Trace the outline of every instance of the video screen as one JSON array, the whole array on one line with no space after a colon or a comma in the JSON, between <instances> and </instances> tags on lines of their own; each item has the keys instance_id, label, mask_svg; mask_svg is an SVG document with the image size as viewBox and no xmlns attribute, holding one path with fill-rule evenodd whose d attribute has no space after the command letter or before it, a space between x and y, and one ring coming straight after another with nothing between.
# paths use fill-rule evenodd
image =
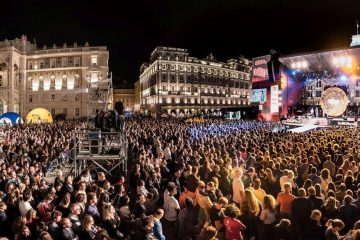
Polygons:
<instances>
[{"instance_id":1,"label":"video screen","mask_svg":"<svg viewBox=\"0 0 360 240\"><path fill-rule=\"evenodd\" d=\"M252 102L258 102L262 103L266 102L267 96L267 89L265 88L261 89L252 89L250 100Z\"/></svg>"}]
</instances>

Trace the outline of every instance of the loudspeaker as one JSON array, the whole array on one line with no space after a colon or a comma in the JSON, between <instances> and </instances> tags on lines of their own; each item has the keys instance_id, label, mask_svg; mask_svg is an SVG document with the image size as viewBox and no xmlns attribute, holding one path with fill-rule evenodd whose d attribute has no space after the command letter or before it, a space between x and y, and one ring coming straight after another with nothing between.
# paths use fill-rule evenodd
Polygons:
<instances>
[{"instance_id":1,"label":"loudspeaker","mask_svg":"<svg viewBox=\"0 0 360 240\"><path fill-rule=\"evenodd\" d=\"M271 51L271 57L270 61L267 62L267 66L268 70L269 81L274 82L277 80L280 80L280 66L279 55L277 52L273 51Z\"/></svg>"},{"instance_id":2,"label":"loudspeaker","mask_svg":"<svg viewBox=\"0 0 360 240\"><path fill-rule=\"evenodd\" d=\"M119 115L124 115L124 107L122 102L120 101L115 103L115 107L114 107L118 114Z\"/></svg>"}]
</instances>

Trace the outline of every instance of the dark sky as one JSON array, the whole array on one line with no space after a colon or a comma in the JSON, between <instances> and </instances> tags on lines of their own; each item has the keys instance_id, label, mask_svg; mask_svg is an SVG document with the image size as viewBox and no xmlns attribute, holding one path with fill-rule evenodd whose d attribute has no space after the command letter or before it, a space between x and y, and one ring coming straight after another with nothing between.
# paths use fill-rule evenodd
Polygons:
<instances>
[{"instance_id":1,"label":"dark sky","mask_svg":"<svg viewBox=\"0 0 360 240\"><path fill-rule=\"evenodd\" d=\"M211 0L141 0L96 1L94 4L89 1L67 0L33 0L31 1L6 1L8 4L1 3L0 23L0 39L11 39L26 34L31 41L35 36L38 46L55 44L60 45L65 42L83 44L88 41L90 45L107 45L110 52L110 69L113 73L115 85L124 80L131 84L138 79L140 64L149 59L151 51L157 46L167 46L183 48L187 48L192 56L202 58L211 52L221 61L241 55L250 58L256 56L267 54L270 49L275 49L284 54L349 46L352 34L356 33L356 19L360 19L360 0L223 0L219 1Z\"/></svg>"}]
</instances>

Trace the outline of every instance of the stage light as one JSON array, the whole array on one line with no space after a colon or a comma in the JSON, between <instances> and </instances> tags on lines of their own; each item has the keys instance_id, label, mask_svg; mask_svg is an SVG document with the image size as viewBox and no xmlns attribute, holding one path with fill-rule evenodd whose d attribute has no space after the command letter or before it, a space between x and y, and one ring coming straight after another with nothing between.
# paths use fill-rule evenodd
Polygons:
<instances>
[{"instance_id":1,"label":"stage light","mask_svg":"<svg viewBox=\"0 0 360 240\"><path fill-rule=\"evenodd\" d=\"M302 68L305 68L303 69L307 68L308 65L306 61L303 61L302 64Z\"/></svg>"},{"instance_id":2,"label":"stage light","mask_svg":"<svg viewBox=\"0 0 360 240\"><path fill-rule=\"evenodd\" d=\"M334 65L338 65L338 61L339 62L337 57L334 57L333 61Z\"/></svg>"},{"instance_id":3,"label":"stage light","mask_svg":"<svg viewBox=\"0 0 360 240\"><path fill-rule=\"evenodd\" d=\"M345 75L343 73L340 77L340 80L343 81L347 81L348 79L349 78Z\"/></svg>"},{"instance_id":4,"label":"stage light","mask_svg":"<svg viewBox=\"0 0 360 240\"><path fill-rule=\"evenodd\" d=\"M291 66L291 68L294 68L292 69L296 68L296 64L294 63L292 63Z\"/></svg>"},{"instance_id":5,"label":"stage light","mask_svg":"<svg viewBox=\"0 0 360 240\"><path fill-rule=\"evenodd\" d=\"M296 75L296 71L293 71L292 74L293 75L295 76Z\"/></svg>"},{"instance_id":6,"label":"stage light","mask_svg":"<svg viewBox=\"0 0 360 240\"><path fill-rule=\"evenodd\" d=\"M297 61L296 66L298 69L301 68L301 64L302 63L298 62Z\"/></svg>"}]
</instances>

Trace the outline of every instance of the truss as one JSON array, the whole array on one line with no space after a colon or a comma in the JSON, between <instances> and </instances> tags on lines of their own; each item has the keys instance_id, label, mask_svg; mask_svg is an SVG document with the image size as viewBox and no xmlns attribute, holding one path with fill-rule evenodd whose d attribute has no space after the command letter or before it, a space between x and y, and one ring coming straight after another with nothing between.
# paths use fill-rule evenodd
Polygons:
<instances>
[{"instance_id":1,"label":"truss","mask_svg":"<svg viewBox=\"0 0 360 240\"><path fill-rule=\"evenodd\" d=\"M96 110L105 110L105 111L112 108L113 96L113 92L112 73L110 73L108 77L106 79L102 79L98 81L89 83L88 92L89 101L88 102L88 126L94 126L94 118L96 114Z\"/></svg>"},{"instance_id":2,"label":"truss","mask_svg":"<svg viewBox=\"0 0 360 240\"><path fill-rule=\"evenodd\" d=\"M127 143L126 138L122 132L103 132L86 129L78 129L75 134L75 140L77 143L75 148L74 167L75 176L78 176L83 170L87 169L91 170L94 169L103 171L106 174L112 175L113 171L117 170L127 176Z\"/></svg>"}]
</instances>

